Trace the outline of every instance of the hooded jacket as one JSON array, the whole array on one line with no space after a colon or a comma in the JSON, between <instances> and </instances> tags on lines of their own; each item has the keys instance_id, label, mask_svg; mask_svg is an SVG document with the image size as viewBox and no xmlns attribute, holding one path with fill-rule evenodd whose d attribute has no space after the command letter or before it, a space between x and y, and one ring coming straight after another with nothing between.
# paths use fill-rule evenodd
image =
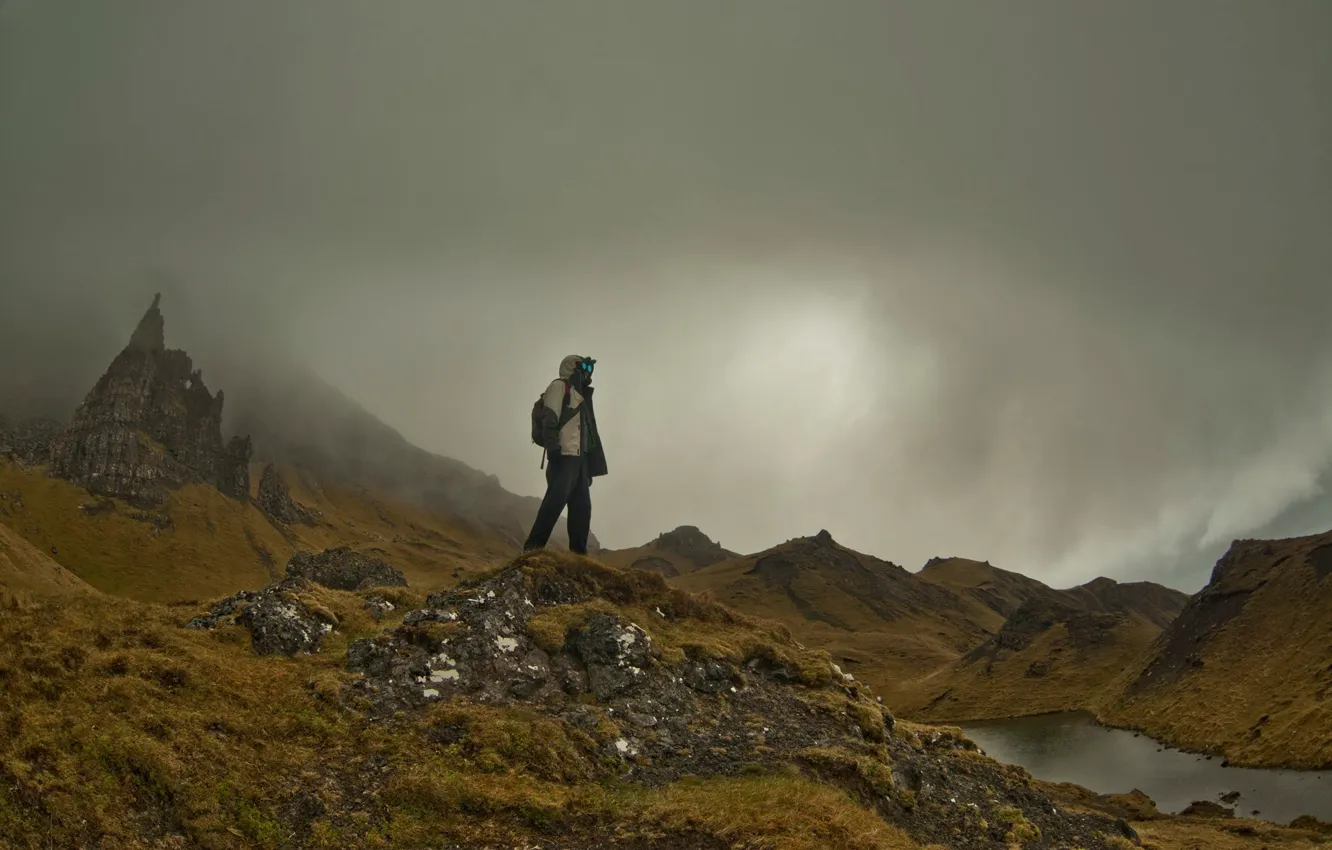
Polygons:
<instances>
[{"instance_id":1,"label":"hooded jacket","mask_svg":"<svg viewBox=\"0 0 1332 850\"><path fill-rule=\"evenodd\" d=\"M593 388L589 387L582 390L572 384L573 372L584 358L579 355L569 355L562 360L559 367L559 377L551 383L542 398L547 411L548 431L555 432L547 447L551 454L558 453L567 457L588 456L591 476L606 475L605 457L596 423L592 402ZM568 403L570 412L562 427L558 423L565 419L565 389L568 383Z\"/></svg>"}]
</instances>

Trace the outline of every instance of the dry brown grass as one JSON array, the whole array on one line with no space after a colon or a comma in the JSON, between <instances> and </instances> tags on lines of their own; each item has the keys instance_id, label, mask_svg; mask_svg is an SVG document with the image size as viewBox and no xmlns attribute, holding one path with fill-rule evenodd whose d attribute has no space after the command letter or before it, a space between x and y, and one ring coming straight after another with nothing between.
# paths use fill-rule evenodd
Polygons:
<instances>
[{"instance_id":1,"label":"dry brown grass","mask_svg":"<svg viewBox=\"0 0 1332 850\"><path fill-rule=\"evenodd\" d=\"M1002 618L975 602L959 600L964 612L931 612L885 620L859 599L822 580L815 570L797 575L791 588L813 609L831 617L845 629L810 617L796 607L783 589L766 584L760 577L745 575L753 565L753 558L741 558L712 566L671 580L671 585L696 593L705 593L746 614L786 625L799 642L825 651L846 672L869 684L894 710L906 695L906 685L949 664L1001 626Z\"/></svg>"},{"instance_id":2,"label":"dry brown grass","mask_svg":"<svg viewBox=\"0 0 1332 850\"><path fill-rule=\"evenodd\" d=\"M7 502L0 521L92 586L107 593L143 601L162 602L216 598L243 589L256 589L283 575L286 562L297 549L317 550L344 544L378 556L402 570L413 587L428 591L449 587L468 574L494 566L512 554L508 546L489 534L362 491L331 487L307 490L295 474L288 474L296 501L323 512L320 524L277 529L254 505L226 498L211 486L191 485L170 493L165 507L149 512L170 515L171 525L163 529L132 517L136 509L113 499L114 510L89 515L79 507L100 501L72 483L48 477L43 470L0 461L0 491L22 494L22 508Z\"/></svg>"},{"instance_id":3,"label":"dry brown grass","mask_svg":"<svg viewBox=\"0 0 1332 850\"><path fill-rule=\"evenodd\" d=\"M92 588L6 526L0 524L0 610L27 607L38 599L73 594L93 593Z\"/></svg>"},{"instance_id":4,"label":"dry brown grass","mask_svg":"<svg viewBox=\"0 0 1332 850\"><path fill-rule=\"evenodd\" d=\"M1309 848L1325 848L1332 844L1332 839L1314 832L1278 826L1267 822L1238 819L1221 821L1202 818L1165 818L1131 824L1139 834L1144 850L1260 850L1305 850Z\"/></svg>"},{"instance_id":5,"label":"dry brown grass","mask_svg":"<svg viewBox=\"0 0 1332 850\"><path fill-rule=\"evenodd\" d=\"M1320 578L1306 558L1313 549L1332 544L1332 534L1252 545L1223 590L1251 592L1238 615L1217 629L1206 628L1198 641L1185 634L1188 651L1199 652L1200 666L1186 665L1183 673L1136 690L1132 686L1167 645L1171 629L1114 684L1115 697L1097 711L1104 722L1141 730L1158 740L1183 749L1223 754L1234 764L1244 766L1282 766L1306 769L1332 767L1332 579Z\"/></svg>"},{"instance_id":6,"label":"dry brown grass","mask_svg":"<svg viewBox=\"0 0 1332 850\"><path fill-rule=\"evenodd\" d=\"M413 846L538 831L640 837L682 832L752 848L912 848L915 844L843 793L794 775L687 781L654 792L594 783L602 730L585 733L522 709L453 703L434 706L418 721L368 723L334 697L352 678L342 667L347 642L375 630L359 595L314 588L307 600L329 611L339 625L318 655L288 659L253 656L245 631L230 627L207 633L179 628L192 611L93 595L0 616L0 843L18 848L97 844L107 849L137 847L154 834L185 835L185 847L283 847L301 793L324 807L311 824L316 846L327 848ZM427 730L446 724L467 729L462 744L431 744Z\"/></svg>"},{"instance_id":7,"label":"dry brown grass","mask_svg":"<svg viewBox=\"0 0 1332 850\"><path fill-rule=\"evenodd\" d=\"M1107 689L1128 663L1141 654L1160 630L1142 621L1130 621L1106 633L1107 642L1091 646L1075 646L1064 624L1057 624L1036 637L1029 646L992 663L984 659L968 662L964 658L900 688L895 708L904 715L936 721L972 720L1081 709L1094 711L1106 697ZM1046 666L1043 676L1027 676L1028 671L1036 662Z\"/></svg>"},{"instance_id":8,"label":"dry brown grass","mask_svg":"<svg viewBox=\"0 0 1332 850\"><path fill-rule=\"evenodd\" d=\"M687 658L725 660L739 666L757 658L786 667L800 683L819 688L831 680L831 661L824 651L798 648L791 643L791 633L784 625L739 613L729 607L668 585L660 575L643 571L618 569L594 561L537 553L519 559L536 585L548 581L598 597L586 603L551 607L532 619L527 630L536 642L548 651L562 645L571 631L596 613L615 612L646 630L667 663L676 663Z\"/></svg>"}]
</instances>

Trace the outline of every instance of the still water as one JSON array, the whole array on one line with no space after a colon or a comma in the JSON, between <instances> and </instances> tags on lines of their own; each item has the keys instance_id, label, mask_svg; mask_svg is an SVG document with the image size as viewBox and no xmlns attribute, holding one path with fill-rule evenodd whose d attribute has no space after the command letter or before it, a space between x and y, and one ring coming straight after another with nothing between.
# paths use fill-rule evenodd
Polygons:
<instances>
[{"instance_id":1,"label":"still water","mask_svg":"<svg viewBox=\"0 0 1332 850\"><path fill-rule=\"evenodd\" d=\"M1236 791L1241 795L1234 805L1237 816L1251 816L1255 809L1261 818L1283 824L1305 813L1332 821L1332 771L1309 772L1221 767L1220 757L1208 761L1203 757L1165 748L1146 736L1137 737L1131 732L1098 726L1092 716L1079 711L1055 714L958 724L988 755L1000 761L1020 765L1037 778L1054 782L1071 782L1100 793L1124 793L1136 788L1148 795L1163 813L1177 813L1194 800L1220 801L1220 795Z\"/></svg>"}]
</instances>

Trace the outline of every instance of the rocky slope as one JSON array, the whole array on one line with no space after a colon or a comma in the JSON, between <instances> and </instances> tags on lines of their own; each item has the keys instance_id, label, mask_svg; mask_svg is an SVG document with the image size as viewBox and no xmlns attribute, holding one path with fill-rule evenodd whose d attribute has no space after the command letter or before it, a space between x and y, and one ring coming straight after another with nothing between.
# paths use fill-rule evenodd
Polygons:
<instances>
[{"instance_id":1,"label":"rocky slope","mask_svg":"<svg viewBox=\"0 0 1332 850\"><path fill-rule=\"evenodd\" d=\"M186 352L165 347L164 320L156 297L126 345L75 412L71 423L50 441L51 474L77 483L96 495L119 497L135 505L150 506L163 503L167 491L193 482L207 483L231 498L246 499L249 495L248 465L251 449L249 439L234 437L224 444L221 432L223 394L211 395Z\"/></svg>"},{"instance_id":2,"label":"rocky slope","mask_svg":"<svg viewBox=\"0 0 1332 850\"><path fill-rule=\"evenodd\" d=\"M656 572L667 578L673 578L740 556L723 548L695 526L682 526L662 534L644 546L621 550L609 550L598 553L598 557L605 562L613 565Z\"/></svg>"},{"instance_id":3,"label":"rocky slope","mask_svg":"<svg viewBox=\"0 0 1332 850\"><path fill-rule=\"evenodd\" d=\"M188 613L101 596L0 619L0 729L0 834L11 846L416 847L667 848L864 848L1118 848L1137 845L1133 827L1109 815L1069 809L1035 786L1023 771L990 761L956 731L895 722L864 687L843 677L824 654L802 649L784 631L668 588L660 577L542 553L426 601L396 587L398 607L381 627L367 614L367 596L332 590L298 579L238 601L218 622L182 628ZM317 616L319 639L270 656L257 638L288 604Z\"/></svg>"},{"instance_id":4,"label":"rocky slope","mask_svg":"<svg viewBox=\"0 0 1332 850\"><path fill-rule=\"evenodd\" d=\"M281 473L273 463L266 463L259 480L256 504L263 513L276 524L284 526L295 524L314 525L321 518L318 511L298 504L292 499L289 486Z\"/></svg>"},{"instance_id":5,"label":"rocky slope","mask_svg":"<svg viewBox=\"0 0 1332 850\"><path fill-rule=\"evenodd\" d=\"M1281 540L1238 540L1216 564L1206 587L1191 599L1181 614L1155 639L1140 661L1129 669L1101 714L1106 721L1138 729L1176 746L1227 756L1232 764L1332 768L1332 531L1319 535Z\"/></svg>"}]
</instances>

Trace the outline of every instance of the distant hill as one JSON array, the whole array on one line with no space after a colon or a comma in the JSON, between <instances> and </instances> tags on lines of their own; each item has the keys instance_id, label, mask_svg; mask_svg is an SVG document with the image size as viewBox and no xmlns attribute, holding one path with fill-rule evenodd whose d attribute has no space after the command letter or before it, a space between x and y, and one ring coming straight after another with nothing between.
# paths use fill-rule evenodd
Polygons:
<instances>
[{"instance_id":1,"label":"distant hill","mask_svg":"<svg viewBox=\"0 0 1332 850\"><path fill-rule=\"evenodd\" d=\"M735 558L670 579L681 588L708 593L736 609L785 622L801 640L828 651L844 667L876 688L896 711L921 718L958 720L1088 706L1188 600L1184 594L1150 583L1121 584L1104 578L1070 590L1057 590L1022 574L965 558L935 558L918 572L838 546L826 531L751 556Z\"/></svg>"},{"instance_id":2,"label":"distant hill","mask_svg":"<svg viewBox=\"0 0 1332 850\"><path fill-rule=\"evenodd\" d=\"M1332 768L1332 533L1280 540L1236 540L1215 566L1209 581L1118 682L1116 692L1101 713L1108 722L1140 729L1175 746L1226 755L1233 764Z\"/></svg>"},{"instance_id":3,"label":"distant hill","mask_svg":"<svg viewBox=\"0 0 1332 850\"><path fill-rule=\"evenodd\" d=\"M971 596L1007 618L990 638L948 665L910 684L895 708L910 716L937 721L976 719L1076 709L1094 709L1111 683L1185 606L1187 595L1149 582L1119 583L1104 577L1067 590L1055 590L1034 579L981 562L954 558L933 560L918 574L925 579Z\"/></svg>"},{"instance_id":4,"label":"distant hill","mask_svg":"<svg viewBox=\"0 0 1332 850\"><path fill-rule=\"evenodd\" d=\"M598 558L608 564L656 572L667 578L674 578L740 556L722 547L695 526L682 526L662 534L644 546L620 550L604 550L598 554Z\"/></svg>"},{"instance_id":5,"label":"distant hill","mask_svg":"<svg viewBox=\"0 0 1332 850\"><path fill-rule=\"evenodd\" d=\"M1048 595L1051 589L1045 584L1016 572L1000 569L988 563L962 558L932 558L917 574L922 580L953 590L976 600L998 615L1001 620L1012 615L1022 603L1036 597Z\"/></svg>"},{"instance_id":6,"label":"distant hill","mask_svg":"<svg viewBox=\"0 0 1332 850\"><path fill-rule=\"evenodd\" d=\"M1099 577L1083 585L1065 590L1056 590L1035 579L982 562L960 558L936 558L927 563L918 574L924 580L947 587L970 596L1005 618L1012 616L1024 603L1034 599L1045 599L1065 605L1103 613L1127 613L1163 628L1177 616L1188 600L1187 594L1150 582L1121 583L1109 578Z\"/></svg>"},{"instance_id":7,"label":"distant hill","mask_svg":"<svg viewBox=\"0 0 1332 850\"><path fill-rule=\"evenodd\" d=\"M1001 617L976 600L925 580L902 567L840 546L825 530L811 537L797 538L760 553L726 561L672 579L673 584L687 590L703 592L742 611L784 622L800 640L829 652L846 671L871 683L891 706L904 682L934 671L986 639L1003 622Z\"/></svg>"}]
</instances>

